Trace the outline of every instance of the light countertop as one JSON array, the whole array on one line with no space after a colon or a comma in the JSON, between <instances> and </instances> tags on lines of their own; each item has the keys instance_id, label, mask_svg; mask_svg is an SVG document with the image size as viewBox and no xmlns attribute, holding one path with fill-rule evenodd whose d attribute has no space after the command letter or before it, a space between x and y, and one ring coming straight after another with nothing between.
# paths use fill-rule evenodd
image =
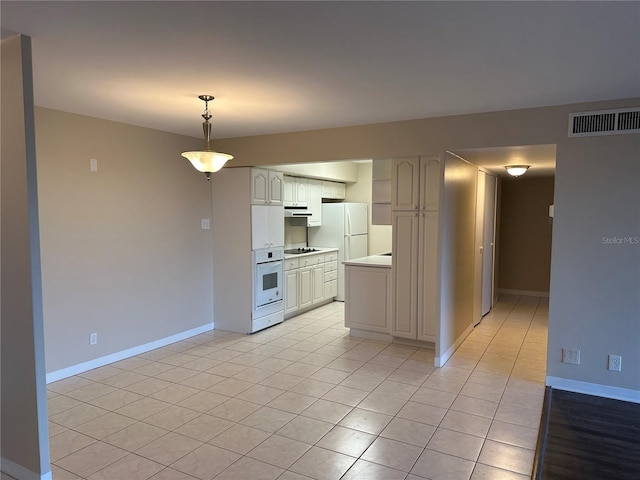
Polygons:
<instances>
[{"instance_id":1,"label":"light countertop","mask_svg":"<svg viewBox=\"0 0 640 480\"><path fill-rule=\"evenodd\" d=\"M392 259L391 255L386 255L378 254L349 260L342 263L346 266L365 266L383 268L391 268L392 264Z\"/></svg>"},{"instance_id":2,"label":"light countertop","mask_svg":"<svg viewBox=\"0 0 640 480\"><path fill-rule=\"evenodd\" d=\"M297 258L326 253L338 251L338 248L322 247L313 247L316 251L305 253L285 254L283 258L288 259Z\"/></svg>"}]
</instances>

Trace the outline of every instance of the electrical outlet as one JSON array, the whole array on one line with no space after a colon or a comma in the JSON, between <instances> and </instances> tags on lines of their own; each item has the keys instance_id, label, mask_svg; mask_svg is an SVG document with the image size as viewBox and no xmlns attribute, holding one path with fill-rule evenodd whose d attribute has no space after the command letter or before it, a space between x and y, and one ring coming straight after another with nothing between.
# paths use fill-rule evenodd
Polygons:
<instances>
[{"instance_id":1,"label":"electrical outlet","mask_svg":"<svg viewBox=\"0 0 640 480\"><path fill-rule=\"evenodd\" d=\"M96 345L98 341L97 333L93 332L95 333L90 333L89 340L89 344L92 345Z\"/></svg>"},{"instance_id":2,"label":"electrical outlet","mask_svg":"<svg viewBox=\"0 0 640 480\"><path fill-rule=\"evenodd\" d=\"M621 372L621 361L622 359L620 355L614 355L610 354L608 357L608 370L613 371Z\"/></svg>"},{"instance_id":3,"label":"electrical outlet","mask_svg":"<svg viewBox=\"0 0 640 480\"><path fill-rule=\"evenodd\" d=\"M207 230L210 229L210 220L208 219L202 219L201 222L201 227L203 230Z\"/></svg>"},{"instance_id":4,"label":"electrical outlet","mask_svg":"<svg viewBox=\"0 0 640 480\"><path fill-rule=\"evenodd\" d=\"M571 364L580 365L580 349L574 349L562 348L562 362L567 364Z\"/></svg>"}]
</instances>

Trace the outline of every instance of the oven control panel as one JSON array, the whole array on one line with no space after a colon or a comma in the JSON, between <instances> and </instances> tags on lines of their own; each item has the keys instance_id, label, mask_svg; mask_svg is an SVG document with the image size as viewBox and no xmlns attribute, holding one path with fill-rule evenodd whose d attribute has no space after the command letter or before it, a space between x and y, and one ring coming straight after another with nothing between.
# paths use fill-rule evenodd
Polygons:
<instances>
[{"instance_id":1,"label":"oven control panel","mask_svg":"<svg viewBox=\"0 0 640 480\"><path fill-rule=\"evenodd\" d=\"M270 249L256 250L255 253L255 263L262 263L283 260L284 256L283 248L274 248Z\"/></svg>"}]
</instances>

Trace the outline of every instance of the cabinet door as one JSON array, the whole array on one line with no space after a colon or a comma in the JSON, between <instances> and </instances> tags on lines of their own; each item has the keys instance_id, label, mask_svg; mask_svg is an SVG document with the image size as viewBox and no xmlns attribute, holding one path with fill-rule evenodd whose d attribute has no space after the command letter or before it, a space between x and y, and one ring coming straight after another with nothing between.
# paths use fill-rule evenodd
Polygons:
<instances>
[{"instance_id":1,"label":"cabinet door","mask_svg":"<svg viewBox=\"0 0 640 480\"><path fill-rule=\"evenodd\" d=\"M296 206L307 206L308 198L308 186L307 179L299 178L295 178L295 197L294 201Z\"/></svg>"},{"instance_id":2,"label":"cabinet door","mask_svg":"<svg viewBox=\"0 0 640 480\"><path fill-rule=\"evenodd\" d=\"M292 313L298 309L298 285L299 273L298 269L296 269L285 272L285 290L284 294L285 314Z\"/></svg>"},{"instance_id":3,"label":"cabinet door","mask_svg":"<svg viewBox=\"0 0 640 480\"><path fill-rule=\"evenodd\" d=\"M418 339L424 341L435 342L439 317L438 260L438 234L439 212L428 212L421 213L419 228L420 232L419 249L420 247L418 277Z\"/></svg>"},{"instance_id":4,"label":"cabinet door","mask_svg":"<svg viewBox=\"0 0 640 480\"><path fill-rule=\"evenodd\" d=\"M283 178L283 191L282 195L284 206L295 206L295 179L296 178L284 175Z\"/></svg>"},{"instance_id":5,"label":"cabinet door","mask_svg":"<svg viewBox=\"0 0 640 480\"><path fill-rule=\"evenodd\" d=\"M258 249L268 247L270 242L269 235L270 235L269 228L269 207L266 205L251 205L251 221L252 249Z\"/></svg>"},{"instance_id":6,"label":"cabinet door","mask_svg":"<svg viewBox=\"0 0 640 480\"><path fill-rule=\"evenodd\" d=\"M283 205L283 173L274 171L269 171L268 175L269 189L269 201L271 205Z\"/></svg>"},{"instance_id":7,"label":"cabinet door","mask_svg":"<svg viewBox=\"0 0 640 480\"><path fill-rule=\"evenodd\" d=\"M392 197L391 202L392 206L392 210L418 210L419 206L420 166L420 162L418 157L403 158L393 159L392 182Z\"/></svg>"},{"instance_id":8,"label":"cabinet door","mask_svg":"<svg viewBox=\"0 0 640 480\"><path fill-rule=\"evenodd\" d=\"M299 269L299 287L298 292L299 304L299 308L304 308L313 304L313 267L308 267Z\"/></svg>"},{"instance_id":9,"label":"cabinet door","mask_svg":"<svg viewBox=\"0 0 640 480\"><path fill-rule=\"evenodd\" d=\"M334 298L337 294L337 278L336 280L328 281L324 283L324 295L325 299L329 299Z\"/></svg>"},{"instance_id":10,"label":"cabinet door","mask_svg":"<svg viewBox=\"0 0 640 480\"><path fill-rule=\"evenodd\" d=\"M345 286L346 290L345 315L345 326L353 328L389 334L391 330L390 322L392 301L391 300L391 283L390 278L391 272L388 268L360 267L350 265L345 267Z\"/></svg>"},{"instance_id":11,"label":"cabinet door","mask_svg":"<svg viewBox=\"0 0 640 480\"><path fill-rule=\"evenodd\" d=\"M393 213L393 296L394 302L392 332L394 336L417 339L417 318L418 296L417 280L419 260L419 251L418 247L419 237L419 217L417 212L399 212Z\"/></svg>"},{"instance_id":12,"label":"cabinet door","mask_svg":"<svg viewBox=\"0 0 640 480\"><path fill-rule=\"evenodd\" d=\"M308 208L312 215L307 218L307 226L312 227L321 226L322 210L322 182L319 180L308 179Z\"/></svg>"},{"instance_id":13,"label":"cabinet door","mask_svg":"<svg viewBox=\"0 0 640 480\"><path fill-rule=\"evenodd\" d=\"M336 182L334 186L335 191L334 196L335 199L339 199L344 200L346 197L346 186L344 183Z\"/></svg>"},{"instance_id":14,"label":"cabinet door","mask_svg":"<svg viewBox=\"0 0 640 480\"><path fill-rule=\"evenodd\" d=\"M266 169L251 169L251 204L264 204L268 203L269 173Z\"/></svg>"},{"instance_id":15,"label":"cabinet door","mask_svg":"<svg viewBox=\"0 0 640 480\"><path fill-rule=\"evenodd\" d=\"M312 302L315 303L321 302L324 298L324 265L321 264L313 267L313 295Z\"/></svg>"},{"instance_id":16,"label":"cabinet door","mask_svg":"<svg viewBox=\"0 0 640 480\"><path fill-rule=\"evenodd\" d=\"M440 159L438 156L421 158L420 165L420 173L421 177L420 186L420 205L421 209L432 210L438 210L440 201L441 167Z\"/></svg>"},{"instance_id":17,"label":"cabinet door","mask_svg":"<svg viewBox=\"0 0 640 480\"><path fill-rule=\"evenodd\" d=\"M284 207L280 206L268 205L268 240L269 246L284 246Z\"/></svg>"},{"instance_id":18,"label":"cabinet door","mask_svg":"<svg viewBox=\"0 0 640 480\"><path fill-rule=\"evenodd\" d=\"M334 194L333 183L328 181L322 181L322 198L330 198L328 199L334 198Z\"/></svg>"}]
</instances>

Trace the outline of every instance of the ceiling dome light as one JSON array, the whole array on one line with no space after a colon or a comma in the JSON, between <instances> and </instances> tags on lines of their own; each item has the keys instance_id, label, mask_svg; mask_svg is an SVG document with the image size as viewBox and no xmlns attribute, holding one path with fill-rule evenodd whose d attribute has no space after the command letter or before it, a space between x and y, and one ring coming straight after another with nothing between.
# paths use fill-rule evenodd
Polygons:
<instances>
[{"instance_id":1,"label":"ceiling dome light","mask_svg":"<svg viewBox=\"0 0 640 480\"><path fill-rule=\"evenodd\" d=\"M205 142L205 149L201 151L191 151L183 152L182 156L188 159L198 171L205 173L207 180L210 180L210 175L223 167L227 161L233 159L233 155L215 152L210 149L211 124L209 122L211 115L208 109L208 102L214 100L214 97L210 95L199 95L198 98L205 102L205 110L202 116L205 120L203 123L203 130Z\"/></svg>"},{"instance_id":2,"label":"ceiling dome light","mask_svg":"<svg viewBox=\"0 0 640 480\"><path fill-rule=\"evenodd\" d=\"M510 166L505 166L506 171L507 169L508 174L514 177L518 177L521 176L526 173L530 166L528 165L508 165Z\"/></svg>"}]
</instances>

